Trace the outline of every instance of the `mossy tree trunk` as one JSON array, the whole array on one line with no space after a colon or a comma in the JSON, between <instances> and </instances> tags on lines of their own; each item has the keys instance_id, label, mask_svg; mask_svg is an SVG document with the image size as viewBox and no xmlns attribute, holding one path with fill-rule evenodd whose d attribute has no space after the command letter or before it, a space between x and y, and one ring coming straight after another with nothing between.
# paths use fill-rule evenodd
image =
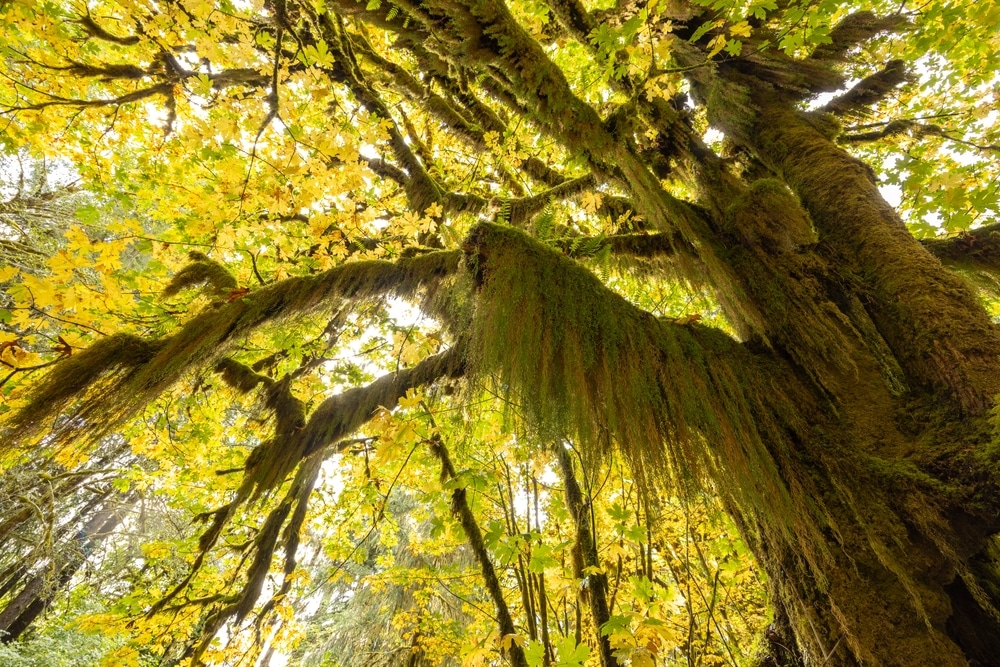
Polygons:
<instances>
[{"instance_id":1,"label":"mossy tree trunk","mask_svg":"<svg viewBox=\"0 0 1000 667\"><path fill-rule=\"evenodd\" d=\"M918 243L879 193L870 169L837 146L827 114L801 110L809 95L839 87L845 80L821 57L792 59L763 40L745 43L747 57L712 60L710 43L727 29L694 3L669 3L677 25L664 33L696 99L748 163L741 174L707 148L679 110L643 95L643 82L621 77L610 84L628 100L605 117L576 93L546 50L497 0L420 0L380 12L374 3L334 0L322 10L303 4L301 39L323 39L335 63L324 71L389 126L390 150L402 167L380 167L403 184L413 210L440 203L448 213L487 210L483 196L444 192L409 146L353 54L357 51L411 89L414 80L383 66L343 24L347 16L396 34L431 88L456 91L470 121L439 107L440 122L482 144L482 129L505 130L492 104L529 123L592 173L522 202L516 220L527 220L540 202L597 182L622 188L644 223L669 240L678 275L713 287L740 339L709 328L659 320L608 291L588 269L508 226L478 224L462 246L478 289L472 323L449 352L324 402L307 417L301 405L285 411L273 438L250 463L238 500L223 509L204 543L213 545L236 502L279 486L302 459L331 446L365 422L379 404L392 408L409 387L467 373L478 381L493 373L544 436L570 437L599 454L613 442L651 483L698 476L719 492L767 574L782 623L786 621L807 664L836 666L1000 664L1000 551L993 539L1000 527L1000 489L989 414L1000 387L1000 336L970 288ZM418 296L458 269L458 252L441 252L401 261L348 264L309 278L285 280L195 317L177 333L153 343L129 336L112 337L60 365L15 423L14 440L29 435L114 372L102 412L80 411L90 424L117 427L191 370L216 363L237 338L268 322L378 295ZM503 636L516 630L461 489L454 503L494 595ZM597 23L579 2L554 2L550 8L570 37L593 51L588 34ZM649 134L661 136L658 160L698 193L694 201L682 201L664 188L657 163L636 143ZM217 367L236 387L270 386L275 404L284 393L277 383L224 364ZM218 292L232 287L228 277L195 255L200 267L179 281L208 280ZM261 586L235 610L241 618L255 602ZM526 663L516 644L508 652L515 665ZM595 594L595 620L608 614ZM274 515L272 539L286 517Z\"/></svg>"},{"instance_id":2,"label":"mossy tree trunk","mask_svg":"<svg viewBox=\"0 0 1000 667\"><path fill-rule=\"evenodd\" d=\"M842 348L844 360L824 359L817 349L796 350L801 323L768 332L777 353L788 352L795 372L808 376L816 413L803 415L810 424L798 434L796 457L781 462L785 477L810 476L827 516L822 531L831 557L818 577L803 568L801 552L770 527L771 517L755 513L746 532L769 576L773 592L784 604L800 646L816 664L944 665L997 664L995 574L969 565L969 558L985 549L997 527L996 479L990 427L985 415L1000 387L1000 338L969 286L945 268L912 237L894 210L882 199L870 168L842 151L821 129L822 119L798 110L781 92L745 74L726 78L723 74L713 83L719 90L702 92L711 99L748 99L750 107L734 114L732 107L707 105L710 118L793 192L815 227L820 243L783 248L797 260L758 252L758 267L744 262L737 271L744 279L763 271L787 284L765 296L749 281L746 291L770 324L782 326L772 298L795 298L810 290L815 303L826 301L806 326L822 329L829 349ZM787 204L765 213L770 235L794 231ZM737 214L734 238L752 241L755 229L741 229ZM767 269L776 267L810 267L805 271ZM762 224L759 200L753 225Z\"/></svg>"},{"instance_id":3,"label":"mossy tree trunk","mask_svg":"<svg viewBox=\"0 0 1000 667\"><path fill-rule=\"evenodd\" d=\"M754 511L747 535L769 575L775 596L785 605L801 648L815 664L943 665L996 664L993 638L998 634L992 580L965 565L997 528L996 480L986 413L999 388L997 331L967 284L947 270L912 237L893 209L882 198L869 168L844 152L816 127L822 121L797 110L791 100L747 77L720 81L710 100L750 99L745 119L726 118L732 108L707 109L712 117L797 197L759 196L758 184L718 186L719 181L701 180L708 210L729 210L729 219L711 221L723 241L719 255L737 277L742 306L760 313L774 353L791 359L791 372L804 378L801 414L809 424L796 432L796 456L775 453L785 479L810 478L815 503L822 505L821 532L827 543L811 547L828 553L818 572L804 565L801 546L788 541L771 517ZM796 243L802 208L814 226L820 243Z\"/></svg>"},{"instance_id":4,"label":"mossy tree trunk","mask_svg":"<svg viewBox=\"0 0 1000 667\"><path fill-rule=\"evenodd\" d=\"M543 125L598 170L614 174L630 193L636 209L653 226L682 235L701 250L710 277L767 382L785 389L795 406L770 406L755 427L765 434L768 462L789 494L790 517L748 503L727 474L714 477L769 577L774 595L787 614L799 646L809 662L828 665L959 665L996 660L991 643L970 628L998 637L992 579L970 564L998 527L997 481L987 413L1000 386L1000 337L969 287L918 243L879 193L870 168L841 150L823 130L824 118L797 110L797 101L742 64L744 71L696 69L690 80L711 121L754 158L765 179L748 183L726 172L714 154L691 149L685 158L701 192L698 211L683 206L661 188L651 170L624 138L612 136L608 126L597 125L545 67L544 97L525 91ZM504 45L517 45L522 77L530 47L501 15L484 12L477 17L493 24ZM676 118L660 118L661 130L677 132ZM580 121L567 127L566 116Z\"/></svg>"}]
</instances>

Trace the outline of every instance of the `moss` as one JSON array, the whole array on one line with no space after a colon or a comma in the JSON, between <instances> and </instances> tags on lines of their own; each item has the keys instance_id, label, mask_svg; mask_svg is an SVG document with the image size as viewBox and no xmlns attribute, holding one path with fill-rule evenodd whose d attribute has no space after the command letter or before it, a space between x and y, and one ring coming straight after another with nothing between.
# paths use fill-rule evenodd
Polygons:
<instances>
[{"instance_id":1,"label":"moss","mask_svg":"<svg viewBox=\"0 0 1000 667\"><path fill-rule=\"evenodd\" d=\"M846 16L829 32L830 43L820 45L813 51L812 58L821 60L838 61L845 60L850 49L871 39L881 32L896 31L906 24L906 18L900 14L892 14L885 16L878 16L869 11L856 11Z\"/></svg>"},{"instance_id":2,"label":"moss","mask_svg":"<svg viewBox=\"0 0 1000 667\"><path fill-rule=\"evenodd\" d=\"M754 124L736 129L740 139L789 184L809 213L825 245L841 261L842 270L854 272L866 293L866 307L913 388L947 389L953 402L970 415L983 414L1000 390L1000 336L967 286L957 277L949 273L912 238L900 218L879 194L869 167L845 153L813 128L794 108L759 91L754 99L760 109Z\"/></svg>"},{"instance_id":3,"label":"moss","mask_svg":"<svg viewBox=\"0 0 1000 667\"><path fill-rule=\"evenodd\" d=\"M164 290L163 294L168 297L175 295L186 288L205 285L208 292L214 296L223 297L238 287L238 283L234 276L221 264L209 258L201 252L192 251L189 256L193 261L176 274Z\"/></svg>"},{"instance_id":4,"label":"moss","mask_svg":"<svg viewBox=\"0 0 1000 667\"><path fill-rule=\"evenodd\" d=\"M250 332L263 325L306 315L344 300L350 301L390 295L413 299L422 293L424 308L436 315L438 286L457 269L460 253L441 251L393 262L375 261L348 263L312 277L291 278L251 293L239 300L206 308L171 336L149 341L127 335L112 336L58 364L31 397L28 406L12 419L7 442L19 442L37 435L46 420L68 410L74 401L81 401L75 422L56 429L60 437L76 439L102 436L115 429L189 373L213 363Z\"/></svg>"},{"instance_id":5,"label":"moss","mask_svg":"<svg viewBox=\"0 0 1000 667\"><path fill-rule=\"evenodd\" d=\"M10 440L15 442L21 438L33 436L68 408L72 401L84 395L88 395L92 411L106 400L106 395L115 385L127 382L142 366L150 361L162 347L163 341L149 341L127 334L116 334L100 340L86 350L61 360L48 374L45 381L31 396L27 405L14 415L9 423L10 433L15 435Z\"/></svg>"},{"instance_id":6,"label":"moss","mask_svg":"<svg viewBox=\"0 0 1000 667\"><path fill-rule=\"evenodd\" d=\"M822 660L839 640L862 660L881 661L874 628L864 621L880 613L891 619L895 641L918 641L922 650L951 657L954 650L938 627L948 616L948 602L940 582L965 571L962 539L948 518L969 501L916 462L893 459L910 445L885 417L892 400L870 358L857 373L837 371L828 346L840 344L844 351L865 349L860 338L812 293L788 291L776 263L770 318L786 307L784 328L808 337L797 353L805 367L824 369L832 378L826 383L843 399L837 410L778 353L765 349L756 355L727 336L707 328L660 321L613 294L582 267L511 228L485 224L475 227L466 244L467 260L481 290L473 321L469 357L473 377L506 397L514 412L543 440L573 439L592 458L618 448L644 482L684 489L691 478L718 491L769 572L780 572L785 579L776 583L789 606L789 616L808 654ZM795 202L785 189L762 183L734 207L746 209L736 215L767 215L774 204ZM757 265L782 257L763 252ZM803 304L787 302L799 293Z\"/></svg>"},{"instance_id":7,"label":"moss","mask_svg":"<svg viewBox=\"0 0 1000 667\"><path fill-rule=\"evenodd\" d=\"M624 450L640 473L644 470L672 484L686 478L715 479L722 471L733 476L732 490L747 504L792 521L790 496L765 445L761 424L767 429L777 428L761 417L768 412L758 398L771 390L753 372L754 362L742 347L724 334L710 329L660 321L607 290L589 271L514 230L494 225L479 225L465 246L482 286L472 329L469 358L475 376L481 381L491 381L522 411L533 428L545 438L571 438L584 444L592 454L605 453L612 444Z\"/></svg>"},{"instance_id":8,"label":"moss","mask_svg":"<svg viewBox=\"0 0 1000 667\"><path fill-rule=\"evenodd\" d=\"M726 227L739 237L721 251L726 262L743 283L744 290L760 315L756 333L773 346L788 353L813 382L836 400L845 376L855 376L859 368L874 364L864 344L863 337L849 317L830 299L828 285L835 280L825 261L810 249L817 239L810 217L785 184L775 179L760 179L742 192L725 211Z\"/></svg>"}]
</instances>

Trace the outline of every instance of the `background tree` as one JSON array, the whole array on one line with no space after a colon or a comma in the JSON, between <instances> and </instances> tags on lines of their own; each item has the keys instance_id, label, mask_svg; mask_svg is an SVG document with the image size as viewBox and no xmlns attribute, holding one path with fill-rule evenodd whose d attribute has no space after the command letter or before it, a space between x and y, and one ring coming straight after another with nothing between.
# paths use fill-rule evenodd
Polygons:
<instances>
[{"instance_id":1,"label":"background tree","mask_svg":"<svg viewBox=\"0 0 1000 667\"><path fill-rule=\"evenodd\" d=\"M679 551L647 529L626 614L616 614L616 566L596 506L602 472L627 468L637 525L655 525L669 492L691 500L699 489L716 494L766 574L776 617L770 636L811 664L962 665L999 656L996 451L990 415L1000 384L999 333L973 287L954 270L977 273L980 291L996 284L996 119L989 107L997 72L981 55L996 44L997 6L765 2L420 2L110 3L71 8L22 1L4 5L4 142L71 159L82 179L130 208L96 235L86 221L67 230L68 251L47 261L48 279L10 266L2 273L18 337L3 348L12 371L56 317L75 335L43 381L15 372L7 384L6 451L12 466L50 453L72 470L113 437L158 469L134 468L129 484L184 487L175 504L205 522L201 534L145 547L151 561L176 559L160 573L146 569L118 616L131 639L116 660L212 661L291 641L300 543L329 458L353 459L356 472L342 493L368 509L364 529L344 536L340 561L371 550L364 535L392 517L390 499L397 483L447 492L449 520L478 576L492 629L465 657L471 662L501 652L515 665L669 661L671 644L693 665L696 643L722 637L714 592L697 614L687 594L687 634L656 630L669 597L651 588ZM482 464L495 442L503 453L560 472L563 547L534 536L561 511L550 493L545 513L518 508L514 488L541 479L494 463L492 475L464 474L458 454ZM556 618L549 583L561 571L582 591ZM429 656L420 626L399 622L414 657ZM491 475L501 479L491 507L505 509L498 533L489 522ZM488 416L484 396L502 400L507 425ZM897 210L883 199L878 178L902 192ZM967 233L920 242L913 234L970 229ZM416 305L427 320L405 316L401 300ZM698 568L689 568L665 590L679 590ZM702 578L721 563L705 557ZM515 541L506 561L503 534Z\"/></svg>"}]
</instances>

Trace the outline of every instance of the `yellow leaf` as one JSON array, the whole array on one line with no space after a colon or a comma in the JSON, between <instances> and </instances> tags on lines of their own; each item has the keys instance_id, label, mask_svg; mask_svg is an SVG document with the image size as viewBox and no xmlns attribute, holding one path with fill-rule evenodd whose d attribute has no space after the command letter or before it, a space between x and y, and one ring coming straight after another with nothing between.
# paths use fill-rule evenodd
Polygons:
<instances>
[{"instance_id":1,"label":"yellow leaf","mask_svg":"<svg viewBox=\"0 0 1000 667\"><path fill-rule=\"evenodd\" d=\"M741 37L748 37L751 35L752 29L747 21L743 21L734 25L730 29L731 35Z\"/></svg>"},{"instance_id":2,"label":"yellow leaf","mask_svg":"<svg viewBox=\"0 0 1000 667\"><path fill-rule=\"evenodd\" d=\"M29 291L34 302L33 305L39 309L43 309L58 302L58 298L55 285L51 282L32 275L23 275L23 284Z\"/></svg>"},{"instance_id":3,"label":"yellow leaf","mask_svg":"<svg viewBox=\"0 0 1000 667\"><path fill-rule=\"evenodd\" d=\"M398 404L402 409L411 409L417 407L423 399L423 395L418 391L412 388L407 391L406 396L399 399Z\"/></svg>"},{"instance_id":4,"label":"yellow leaf","mask_svg":"<svg viewBox=\"0 0 1000 667\"><path fill-rule=\"evenodd\" d=\"M65 232L65 236L70 244L70 251L87 249L85 250L89 250L91 243L89 238L82 228L77 225L73 225Z\"/></svg>"},{"instance_id":5,"label":"yellow leaf","mask_svg":"<svg viewBox=\"0 0 1000 667\"><path fill-rule=\"evenodd\" d=\"M152 559L161 559L169 556L172 552L172 546L169 542L155 541L141 545L141 550L145 557Z\"/></svg>"},{"instance_id":6,"label":"yellow leaf","mask_svg":"<svg viewBox=\"0 0 1000 667\"><path fill-rule=\"evenodd\" d=\"M603 197L600 193L586 192L581 196L581 202L585 210L589 213L595 213L601 205L603 201Z\"/></svg>"},{"instance_id":7,"label":"yellow leaf","mask_svg":"<svg viewBox=\"0 0 1000 667\"><path fill-rule=\"evenodd\" d=\"M725 48L727 41L725 35L716 35L709 43L710 50L707 57L712 58Z\"/></svg>"},{"instance_id":8,"label":"yellow leaf","mask_svg":"<svg viewBox=\"0 0 1000 667\"><path fill-rule=\"evenodd\" d=\"M433 203L425 209L424 213L430 218L438 218L442 217L443 213L443 208L441 204L437 202Z\"/></svg>"},{"instance_id":9,"label":"yellow leaf","mask_svg":"<svg viewBox=\"0 0 1000 667\"><path fill-rule=\"evenodd\" d=\"M644 649L640 649L632 653L630 664L634 667L656 667L651 654L651 653Z\"/></svg>"}]
</instances>

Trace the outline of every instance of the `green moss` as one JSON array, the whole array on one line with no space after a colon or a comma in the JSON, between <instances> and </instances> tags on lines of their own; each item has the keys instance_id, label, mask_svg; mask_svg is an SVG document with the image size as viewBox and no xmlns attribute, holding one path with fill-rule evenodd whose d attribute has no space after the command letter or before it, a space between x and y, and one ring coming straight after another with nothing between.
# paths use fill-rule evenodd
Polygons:
<instances>
[{"instance_id":1,"label":"green moss","mask_svg":"<svg viewBox=\"0 0 1000 667\"><path fill-rule=\"evenodd\" d=\"M637 469L672 484L693 477L702 481L732 475L731 491L749 506L759 507L792 523L790 495L764 442L767 431L778 427L768 421L762 395L775 395L754 372L754 360L736 341L713 329L662 322L606 289L589 271L511 228L482 224L474 230L465 248L482 287L471 336L470 363L479 381L492 381L538 433L547 438L571 438L584 444L592 454L604 453L614 444L627 454Z\"/></svg>"},{"instance_id":2,"label":"green moss","mask_svg":"<svg viewBox=\"0 0 1000 667\"><path fill-rule=\"evenodd\" d=\"M9 423L9 443L15 443L23 438L37 435L40 430L47 426L76 399L86 395L91 405L89 412L94 412L116 385L127 383L143 365L149 362L163 346L162 341L146 341L138 337L126 334L116 334L100 340L85 351L62 360L49 372L44 383L32 394L28 403L12 417Z\"/></svg>"},{"instance_id":3,"label":"green moss","mask_svg":"<svg viewBox=\"0 0 1000 667\"><path fill-rule=\"evenodd\" d=\"M242 299L207 307L171 336L149 341L131 335L114 335L56 365L32 396L27 407L11 419L7 443L19 443L37 435L53 418L79 402L75 420L56 425L55 434L64 439L98 438L114 430L189 373L212 364L255 329L265 324L299 317L341 302L391 295L412 299L422 294L425 309L436 314L438 286L458 268L459 251L430 253L393 262L375 261L348 263L312 277L291 278L250 293Z\"/></svg>"},{"instance_id":4,"label":"green moss","mask_svg":"<svg viewBox=\"0 0 1000 667\"><path fill-rule=\"evenodd\" d=\"M801 329L798 370L769 348L757 355L719 331L657 320L609 291L588 270L509 227L485 224L475 227L465 246L469 266L481 289L473 321L469 357L473 377L507 399L513 413L544 440L573 439L592 458L618 448L645 482L683 489L692 478L718 491L769 571L788 574L780 586L799 637L813 656L826 656L841 635L859 657L873 660L871 628L858 621L876 614L887 598L902 636L919 638L926 651L944 645L941 632L927 629L947 617L947 597L936 578L967 572L949 513L966 500L915 462L894 459L907 445L881 408L893 403L870 359L860 371L848 372L823 357L865 347L855 332L811 292L797 292L779 279L781 264L760 286L771 285L773 303L764 312L780 321L784 338ZM771 216L776 202L795 202L783 187L761 184L734 206L733 214ZM830 374L828 385L842 396L849 386L858 394L834 407L814 383L803 381L804 367ZM800 266L799 283L809 283ZM798 293L804 303L788 303ZM781 258L764 251L759 257Z\"/></svg>"},{"instance_id":5,"label":"green moss","mask_svg":"<svg viewBox=\"0 0 1000 667\"><path fill-rule=\"evenodd\" d=\"M164 296L174 296L185 288L205 285L208 292L214 296L222 297L238 287L238 283L234 276L221 264L209 258L201 252L192 251L189 256L193 261L176 274L164 290Z\"/></svg>"}]
</instances>

